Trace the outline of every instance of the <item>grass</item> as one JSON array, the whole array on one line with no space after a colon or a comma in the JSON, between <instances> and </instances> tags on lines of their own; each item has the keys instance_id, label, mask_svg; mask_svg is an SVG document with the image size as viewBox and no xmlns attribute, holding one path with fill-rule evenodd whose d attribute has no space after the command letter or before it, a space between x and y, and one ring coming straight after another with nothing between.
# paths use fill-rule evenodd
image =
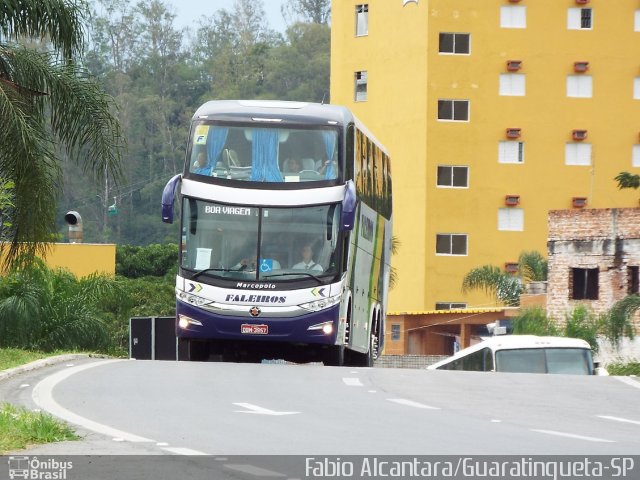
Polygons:
<instances>
[{"instance_id":1,"label":"grass","mask_svg":"<svg viewBox=\"0 0 640 480\"><path fill-rule=\"evenodd\" d=\"M42 412L32 412L20 407L14 406L4 402L0 407L0 456L10 451L22 449L34 444L39 444L70 440L78 440L79 438L69 426Z\"/></svg>"},{"instance_id":2,"label":"grass","mask_svg":"<svg viewBox=\"0 0 640 480\"><path fill-rule=\"evenodd\" d=\"M640 376L640 362L629 362L631 363L619 364L621 363L611 364L607 365L606 368L610 375L628 376L631 375Z\"/></svg>"},{"instance_id":3,"label":"grass","mask_svg":"<svg viewBox=\"0 0 640 480\"><path fill-rule=\"evenodd\" d=\"M22 365L37 360L57 355L69 353L76 353L78 352L62 351L46 352L33 351L11 348L0 348L0 371Z\"/></svg>"}]
</instances>

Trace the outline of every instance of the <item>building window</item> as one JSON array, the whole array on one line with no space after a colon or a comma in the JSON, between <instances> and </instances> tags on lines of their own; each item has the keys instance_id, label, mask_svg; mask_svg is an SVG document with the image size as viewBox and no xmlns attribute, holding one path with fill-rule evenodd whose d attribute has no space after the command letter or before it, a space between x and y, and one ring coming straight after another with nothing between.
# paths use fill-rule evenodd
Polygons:
<instances>
[{"instance_id":1,"label":"building window","mask_svg":"<svg viewBox=\"0 0 640 480\"><path fill-rule=\"evenodd\" d=\"M579 143L567 143L565 149L565 165L586 166L591 165L591 144L587 143Z\"/></svg>"},{"instance_id":2,"label":"building window","mask_svg":"<svg viewBox=\"0 0 640 480\"><path fill-rule=\"evenodd\" d=\"M592 98L592 76L588 75L567 75L567 97L584 98Z\"/></svg>"},{"instance_id":3,"label":"building window","mask_svg":"<svg viewBox=\"0 0 640 480\"><path fill-rule=\"evenodd\" d=\"M572 293L572 299L577 300L598 300L599 278L599 272L598 268L571 268L572 273L571 277L572 283L572 288L570 289Z\"/></svg>"},{"instance_id":4,"label":"building window","mask_svg":"<svg viewBox=\"0 0 640 480\"><path fill-rule=\"evenodd\" d=\"M465 166L438 165L437 170L437 185L441 187L464 188L468 187L468 174L469 168Z\"/></svg>"},{"instance_id":5,"label":"building window","mask_svg":"<svg viewBox=\"0 0 640 480\"><path fill-rule=\"evenodd\" d=\"M571 30L592 29L593 23L593 12L591 8L569 8L568 11L567 24L567 28Z\"/></svg>"},{"instance_id":6,"label":"building window","mask_svg":"<svg viewBox=\"0 0 640 480\"><path fill-rule=\"evenodd\" d=\"M466 33L440 33L439 38L439 52L449 54L470 54L470 34Z\"/></svg>"},{"instance_id":7,"label":"building window","mask_svg":"<svg viewBox=\"0 0 640 480\"><path fill-rule=\"evenodd\" d=\"M627 290L628 294L640 294L640 267L636 266L629 266L627 270L628 275Z\"/></svg>"},{"instance_id":8,"label":"building window","mask_svg":"<svg viewBox=\"0 0 640 480\"><path fill-rule=\"evenodd\" d=\"M498 211L498 230L503 231L524 231L524 210L521 208L500 208Z\"/></svg>"},{"instance_id":9,"label":"building window","mask_svg":"<svg viewBox=\"0 0 640 480\"><path fill-rule=\"evenodd\" d=\"M451 100L445 99L443 100L438 100L438 120L459 121L469 121L469 100Z\"/></svg>"},{"instance_id":10,"label":"building window","mask_svg":"<svg viewBox=\"0 0 640 480\"><path fill-rule=\"evenodd\" d=\"M503 28L526 28L526 6L501 6L500 11L500 26Z\"/></svg>"},{"instance_id":11,"label":"building window","mask_svg":"<svg viewBox=\"0 0 640 480\"><path fill-rule=\"evenodd\" d=\"M391 327L391 331L392 335L391 336L391 340L395 341L399 341L401 337L401 325L399 324L392 324Z\"/></svg>"},{"instance_id":12,"label":"building window","mask_svg":"<svg viewBox=\"0 0 640 480\"><path fill-rule=\"evenodd\" d=\"M524 96L526 88L525 79L525 74L516 74L510 73L508 74L500 74L499 85L499 95L504 96Z\"/></svg>"},{"instance_id":13,"label":"building window","mask_svg":"<svg viewBox=\"0 0 640 480\"><path fill-rule=\"evenodd\" d=\"M632 146L632 166L635 167L640 167L640 145L638 144Z\"/></svg>"},{"instance_id":14,"label":"building window","mask_svg":"<svg viewBox=\"0 0 640 480\"><path fill-rule=\"evenodd\" d=\"M355 73L355 102L367 101L367 71L360 71Z\"/></svg>"},{"instance_id":15,"label":"building window","mask_svg":"<svg viewBox=\"0 0 640 480\"><path fill-rule=\"evenodd\" d=\"M438 310L446 310L459 309L463 309L467 308L467 304L466 303L458 302L437 302L435 305L435 309Z\"/></svg>"},{"instance_id":16,"label":"building window","mask_svg":"<svg viewBox=\"0 0 640 480\"><path fill-rule=\"evenodd\" d=\"M634 17L634 31L638 32L639 30L640 32L640 10L635 10Z\"/></svg>"},{"instance_id":17,"label":"building window","mask_svg":"<svg viewBox=\"0 0 640 480\"><path fill-rule=\"evenodd\" d=\"M458 255L462 256L467 255L467 234L436 234L436 255Z\"/></svg>"},{"instance_id":18,"label":"building window","mask_svg":"<svg viewBox=\"0 0 640 480\"><path fill-rule=\"evenodd\" d=\"M368 4L363 4L359 5L356 5L356 36L364 36L368 35Z\"/></svg>"},{"instance_id":19,"label":"building window","mask_svg":"<svg viewBox=\"0 0 640 480\"><path fill-rule=\"evenodd\" d=\"M524 162L524 142L512 141L499 141L499 155L498 162L508 164L520 164Z\"/></svg>"},{"instance_id":20,"label":"building window","mask_svg":"<svg viewBox=\"0 0 640 480\"><path fill-rule=\"evenodd\" d=\"M636 99L640 99L640 77L635 77L634 79L633 98Z\"/></svg>"}]
</instances>

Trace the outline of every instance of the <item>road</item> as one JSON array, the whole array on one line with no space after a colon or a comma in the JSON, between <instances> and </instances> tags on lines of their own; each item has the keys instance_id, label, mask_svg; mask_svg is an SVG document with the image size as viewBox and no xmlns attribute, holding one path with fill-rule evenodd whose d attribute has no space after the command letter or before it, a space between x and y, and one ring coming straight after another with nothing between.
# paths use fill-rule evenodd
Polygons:
<instances>
[{"instance_id":1,"label":"road","mask_svg":"<svg viewBox=\"0 0 640 480\"><path fill-rule=\"evenodd\" d=\"M640 379L630 378L460 372L393 369L344 368L309 365L204 363L86 359L25 374L0 383L0 395L4 400L32 408L39 407L115 443L144 447L144 452L220 455L547 455L623 455L640 453Z\"/></svg>"}]
</instances>

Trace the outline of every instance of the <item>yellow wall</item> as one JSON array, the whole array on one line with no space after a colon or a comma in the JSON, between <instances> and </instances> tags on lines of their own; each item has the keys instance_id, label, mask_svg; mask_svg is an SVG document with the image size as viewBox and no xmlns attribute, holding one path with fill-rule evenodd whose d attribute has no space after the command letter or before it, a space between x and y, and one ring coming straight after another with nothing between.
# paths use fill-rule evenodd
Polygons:
<instances>
[{"instance_id":1,"label":"yellow wall","mask_svg":"<svg viewBox=\"0 0 640 480\"><path fill-rule=\"evenodd\" d=\"M634 13L640 6L636 0L592 0L587 6L593 9L593 30L567 30L567 8L578 7L574 0L526 0L516 5L527 6L527 27L523 29L500 28L500 6L515 5L504 0L421 0L403 5L403 0L332 1L331 102L351 108L389 150L392 161L394 201L394 232L402 244L393 262L399 273L399 285L391 292L389 312L432 310L437 302L465 302L470 306L486 306L496 303L482 293L461 294L460 287L464 274L476 266L490 264L502 267L505 262L516 262L521 251L536 250L546 255L547 210L570 208L572 196L588 197L588 207L638 207L638 191L619 191L613 178L622 170L640 173L631 163L632 145L640 143L640 100L633 100L633 79L639 75L640 32L633 32ZM565 166L565 148L573 129L586 129L592 148L591 166ZM508 127L521 127L525 151L524 164L498 164L498 146ZM498 231L497 218L506 194L520 194L520 206L524 211L524 232ZM526 96L499 96L499 75L506 72L506 60L521 60L526 80ZM588 61L593 83L593 98L567 98L566 83L576 61ZM436 188L437 164L470 166L470 180L468 189ZM471 105L469 122L443 122L437 120L437 99L469 99ZM467 233L468 256L435 256L436 233ZM441 55L438 51L439 32L471 33L471 55ZM355 5L369 3L369 35L355 38ZM368 101L354 102L354 71L368 70Z\"/></svg>"},{"instance_id":2,"label":"yellow wall","mask_svg":"<svg viewBox=\"0 0 640 480\"><path fill-rule=\"evenodd\" d=\"M112 244L56 243L51 246L51 250L46 257L46 262L49 267L53 268L60 267L69 270L79 278L86 276L93 273L105 273L109 275L115 275L115 263L116 245Z\"/></svg>"}]
</instances>

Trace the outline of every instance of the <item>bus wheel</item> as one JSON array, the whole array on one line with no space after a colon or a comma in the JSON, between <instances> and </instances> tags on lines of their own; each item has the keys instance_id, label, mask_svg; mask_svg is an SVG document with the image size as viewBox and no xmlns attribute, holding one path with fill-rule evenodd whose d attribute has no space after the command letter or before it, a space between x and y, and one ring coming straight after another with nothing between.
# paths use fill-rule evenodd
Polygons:
<instances>
[{"instance_id":1,"label":"bus wheel","mask_svg":"<svg viewBox=\"0 0 640 480\"><path fill-rule=\"evenodd\" d=\"M325 352L323 362L325 366L343 366L345 358L345 349L344 345L333 345L329 346Z\"/></svg>"}]
</instances>

